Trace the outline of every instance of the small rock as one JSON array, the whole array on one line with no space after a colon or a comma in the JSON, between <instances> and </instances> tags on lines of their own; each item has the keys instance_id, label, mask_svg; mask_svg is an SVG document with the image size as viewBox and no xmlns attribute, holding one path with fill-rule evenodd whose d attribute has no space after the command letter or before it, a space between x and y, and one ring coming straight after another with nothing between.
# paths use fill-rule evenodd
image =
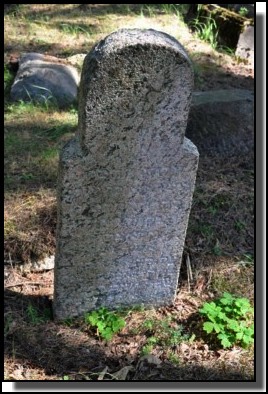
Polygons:
<instances>
[{"instance_id":1,"label":"small rock","mask_svg":"<svg viewBox=\"0 0 268 394\"><path fill-rule=\"evenodd\" d=\"M254 63L254 26L246 26L243 32L241 33L239 38L235 55L243 59L247 59L250 63Z\"/></svg>"},{"instance_id":2,"label":"small rock","mask_svg":"<svg viewBox=\"0 0 268 394\"><path fill-rule=\"evenodd\" d=\"M55 57L32 52L24 55L19 59L19 70L12 86L10 96L13 101L33 101L43 103L49 101L47 100L55 101L60 108L68 106L75 102L77 98L77 89L79 81L79 75L76 69L63 59L59 59Z\"/></svg>"},{"instance_id":3,"label":"small rock","mask_svg":"<svg viewBox=\"0 0 268 394\"><path fill-rule=\"evenodd\" d=\"M33 262L26 264L25 263L22 267L22 270L25 272L37 272L41 271L50 270L54 269L54 265L55 257L54 255L47 257L37 262Z\"/></svg>"}]
</instances>

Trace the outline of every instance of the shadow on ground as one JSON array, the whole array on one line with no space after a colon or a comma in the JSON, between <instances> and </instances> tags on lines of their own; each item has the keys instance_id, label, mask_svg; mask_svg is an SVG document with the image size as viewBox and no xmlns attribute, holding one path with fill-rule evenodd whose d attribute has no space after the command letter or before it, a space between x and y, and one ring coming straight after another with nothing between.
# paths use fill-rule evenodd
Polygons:
<instances>
[{"instance_id":1,"label":"shadow on ground","mask_svg":"<svg viewBox=\"0 0 268 394\"><path fill-rule=\"evenodd\" d=\"M192 362L188 365L177 366L165 360L158 366L148 363L141 363L139 353L130 356L122 351L122 347L113 347L113 344L106 345L102 342L97 340L84 330L81 330L81 325L69 327L65 324L61 324L51 321L36 324L30 320L29 304L43 316L45 311L51 310L51 302L45 297L26 296L7 289L5 293L5 312L6 320L5 325L6 329L5 336L5 357L16 360L25 367L38 368L44 370L46 375L70 376L70 380L86 380L86 376L89 380L97 380L101 371L108 367L105 379L112 380L112 374L125 366L130 366L134 368L129 372L128 379L140 381L145 380L196 380L200 381L235 380L249 380L253 378L238 371L234 368L218 369L213 367L209 368L196 365ZM124 338L123 342L132 338Z\"/></svg>"}]
</instances>

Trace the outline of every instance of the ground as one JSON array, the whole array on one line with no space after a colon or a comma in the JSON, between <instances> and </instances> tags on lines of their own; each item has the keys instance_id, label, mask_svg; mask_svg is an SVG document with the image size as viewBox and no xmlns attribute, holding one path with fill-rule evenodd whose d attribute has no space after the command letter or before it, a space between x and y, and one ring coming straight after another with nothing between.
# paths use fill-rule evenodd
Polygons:
<instances>
[{"instance_id":1,"label":"ground","mask_svg":"<svg viewBox=\"0 0 268 394\"><path fill-rule=\"evenodd\" d=\"M56 189L58 150L66 140L73 136L77 125L77 108L61 111L54 107L20 103L14 104L9 101L9 91L13 76L8 69L9 57L25 51L35 51L64 58L77 53L87 53L93 44L117 28L124 27L154 28L172 34L185 46L193 62L195 73L195 90L227 89L236 88L254 90L254 67L225 52L215 50L192 34L174 9L167 9L166 5L66 5L36 4L16 7L5 14L5 278L5 380L243 380L252 380L254 376L253 357L253 345L248 350L237 346L225 350L202 333L200 316L198 310L203 303L219 297L226 291L254 302L254 239L253 235L254 177L254 154L227 159L220 157L200 157L196 186L186 239L177 296L173 305L151 310L128 310L124 315L127 326L109 342L104 341L81 318L59 323L52 320L51 309L53 298L53 270L36 273L25 270L26 263L55 253L56 207ZM173 345L156 330L150 333L143 323L152 321L155 327L169 321L166 335L177 335ZM151 345L148 341L152 335L158 336L157 343Z\"/></svg>"}]
</instances>

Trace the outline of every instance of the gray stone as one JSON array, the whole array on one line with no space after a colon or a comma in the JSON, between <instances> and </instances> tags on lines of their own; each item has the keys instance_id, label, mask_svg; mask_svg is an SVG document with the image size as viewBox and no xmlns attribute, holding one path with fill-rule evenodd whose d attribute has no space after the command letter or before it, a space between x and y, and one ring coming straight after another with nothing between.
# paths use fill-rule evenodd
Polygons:
<instances>
[{"instance_id":1,"label":"gray stone","mask_svg":"<svg viewBox=\"0 0 268 394\"><path fill-rule=\"evenodd\" d=\"M254 95L251 91L240 89L225 90L198 92L193 92L193 101L189 116L186 132L186 136L196 144L201 155L228 157L236 155L247 154L254 151Z\"/></svg>"},{"instance_id":2,"label":"gray stone","mask_svg":"<svg viewBox=\"0 0 268 394\"><path fill-rule=\"evenodd\" d=\"M22 101L46 102L50 100L54 101L60 108L68 106L75 102L77 98L77 88L79 81L79 75L76 69L65 61L58 58L37 53L29 53L22 56L19 61L19 69L11 89L11 99L15 101L23 100Z\"/></svg>"},{"instance_id":3,"label":"gray stone","mask_svg":"<svg viewBox=\"0 0 268 394\"><path fill-rule=\"evenodd\" d=\"M240 34L235 55L241 58L246 59L251 63L254 63L254 26L245 26L245 27L242 33Z\"/></svg>"},{"instance_id":4,"label":"gray stone","mask_svg":"<svg viewBox=\"0 0 268 394\"><path fill-rule=\"evenodd\" d=\"M77 136L66 144L61 153L59 166L57 243L55 263L54 314L57 319L80 315L87 311L104 306L111 308L141 304L154 306L172 303L175 297L188 219L198 163L198 151L191 141L184 137L193 86L193 70L183 47L171 36L154 30L124 29L112 34L95 46L85 59L81 77L79 103L79 122Z\"/></svg>"},{"instance_id":5,"label":"gray stone","mask_svg":"<svg viewBox=\"0 0 268 394\"><path fill-rule=\"evenodd\" d=\"M53 255L49 256L48 256L41 260L35 262L31 262L23 264L22 267L22 271L25 272L35 272L46 271L54 269L55 256Z\"/></svg>"},{"instance_id":6,"label":"gray stone","mask_svg":"<svg viewBox=\"0 0 268 394\"><path fill-rule=\"evenodd\" d=\"M66 60L69 64L75 67L78 71L82 69L83 63L85 58L87 54L74 54L76 55L69 56Z\"/></svg>"}]
</instances>

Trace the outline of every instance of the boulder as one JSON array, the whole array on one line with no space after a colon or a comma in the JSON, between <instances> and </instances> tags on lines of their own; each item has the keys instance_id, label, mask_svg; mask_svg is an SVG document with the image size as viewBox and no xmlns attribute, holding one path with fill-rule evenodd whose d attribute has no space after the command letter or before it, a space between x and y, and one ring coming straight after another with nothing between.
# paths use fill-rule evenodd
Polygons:
<instances>
[{"instance_id":1,"label":"boulder","mask_svg":"<svg viewBox=\"0 0 268 394\"><path fill-rule=\"evenodd\" d=\"M76 69L67 62L66 60L37 53L27 53L19 58L19 68L15 79L11 89L11 99L14 101L31 101L43 103L49 101L55 102L60 108L66 107L74 103L77 98L77 89L79 81L79 75Z\"/></svg>"},{"instance_id":2,"label":"boulder","mask_svg":"<svg viewBox=\"0 0 268 394\"><path fill-rule=\"evenodd\" d=\"M186 131L186 136L192 140L198 147L200 156L204 155L213 156L220 155L224 157L229 157L240 154L247 154L254 151L254 95L252 91L240 89L231 89L229 90L223 90L199 92L194 92L188 123Z\"/></svg>"},{"instance_id":3,"label":"boulder","mask_svg":"<svg viewBox=\"0 0 268 394\"><path fill-rule=\"evenodd\" d=\"M241 58L246 59L251 63L255 62L254 61L254 26L245 26L245 27L242 33L240 34L235 55Z\"/></svg>"}]
</instances>

